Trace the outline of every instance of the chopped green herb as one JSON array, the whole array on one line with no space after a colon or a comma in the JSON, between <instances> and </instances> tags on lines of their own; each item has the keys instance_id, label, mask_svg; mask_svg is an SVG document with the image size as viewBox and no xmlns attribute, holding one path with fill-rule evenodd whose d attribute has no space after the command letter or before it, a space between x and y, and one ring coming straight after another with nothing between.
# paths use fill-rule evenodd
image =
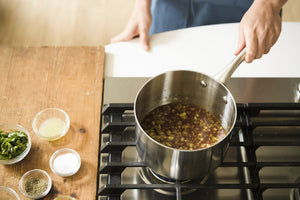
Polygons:
<instances>
[{"instance_id":1,"label":"chopped green herb","mask_svg":"<svg viewBox=\"0 0 300 200\"><path fill-rule=\"evenodd\" d=\"M28 141L28 137L24 132L17 130L13 130L6 132L0 130L0 160L10 160L16 157L22 153L24 152L27 147Z\"/></svg>"}]
</instances>

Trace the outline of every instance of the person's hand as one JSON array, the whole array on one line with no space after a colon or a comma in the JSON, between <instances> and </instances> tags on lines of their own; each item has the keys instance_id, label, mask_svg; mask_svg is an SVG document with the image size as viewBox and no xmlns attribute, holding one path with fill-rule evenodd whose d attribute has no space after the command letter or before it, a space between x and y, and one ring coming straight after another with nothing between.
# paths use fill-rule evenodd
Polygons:
<instances>
[{"instance_id":1,"label":"person's hand","mask_svg":"<svg viewBox=\"0 0 300 200\"><path fill-rule=\"evenodd\" d=\"M288 0L255 0L249 9L245 14L242 19L239 26L238 46L235 54L237 55L246 45L246 51L245 62L250 63L255 59L261 58L263 54L267 54L270 50L277 40L280 34L281 30L281 25L282 21L280 15L280 10L284 4Z\"/></svg>"},{"instance_id":2,"label":"person's hand","mask_svg":"<svg viewBox=\"0 0 300 200\"><path fill-rule=\"evenodd\" d=\"M123 41L127 41L133 39L133 38L138 36L140 37L140 41L144 50L148 51L150 49L149 44L149 31L151 24L152 20L150 8L150 0L137 0L135 6L134 10L127 25L123 31L119 34L113 38L111 39L111 43L113 43Z\"/></svg>"}]
</instances>

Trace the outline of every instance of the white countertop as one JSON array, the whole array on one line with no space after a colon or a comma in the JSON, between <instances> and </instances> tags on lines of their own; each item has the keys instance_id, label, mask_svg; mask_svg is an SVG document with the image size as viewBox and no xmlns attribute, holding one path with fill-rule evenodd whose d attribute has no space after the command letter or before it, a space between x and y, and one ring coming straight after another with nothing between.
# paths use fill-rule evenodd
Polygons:
<instances>
[{"instance_id":1,"label":"white countertop","mask_svg":"<svg viewBox=\"0 0 300 200\"><path fill-rule=\"evenodd\" d=\"M220 71L222 68L234 58L234 52L237 46L238 30L238 23L226 24L203 26L173 31L158 34L150 36L150 51L146 52L142 49L138 38L127 42L122 42L105 46L106 57L105 60L105 77L150 77L171 70L177 70L181 69L197 71L209 75L213 75ZM277 42L268 54L250 64L242 63L231 77L300 77L300 22L284 22L282 26L282 32Z\"/></svg>"}]
</instances>

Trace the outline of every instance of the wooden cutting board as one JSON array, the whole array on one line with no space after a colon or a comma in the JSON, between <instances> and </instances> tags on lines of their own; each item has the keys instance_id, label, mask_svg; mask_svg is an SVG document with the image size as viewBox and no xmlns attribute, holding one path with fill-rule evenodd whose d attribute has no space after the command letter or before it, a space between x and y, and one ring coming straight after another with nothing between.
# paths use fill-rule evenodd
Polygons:
<instances>
[{"instance_id":1,"label":"wooden cutting board","mask_svg":"<svg viewBox=\"0 0 300 200\"><path fill-rule=\"evenodd\" d=\"M11 165L0 165L0 186L6 186L15 190L19 195L21 199L27 199L21 193L18 187L19 180L24 173L32 169L37 168L42 169L48 172L52 179L53 184L50 193L43 199L52 200L57 196L61 194L74 196L77 200L89 200L96 199L99 138L100 116L102 93L104 58L104 47L0 47L0 124L5 123L16 123L25 127L30 133L32 143L32 147L29 153L21 162ZM51 142L45 141L38 137L33 131L31 124L36 114L41 110L50 107L55 107L60 108L67 112L70 118L70 129L65 136L58 140ZM49 164L49 160L52 154L57 150L62 148L71 148L75 150L80 154L82 162L80 170L73 176L64 178L56 175L51 171Z\"/></svg>"}]
</instances>

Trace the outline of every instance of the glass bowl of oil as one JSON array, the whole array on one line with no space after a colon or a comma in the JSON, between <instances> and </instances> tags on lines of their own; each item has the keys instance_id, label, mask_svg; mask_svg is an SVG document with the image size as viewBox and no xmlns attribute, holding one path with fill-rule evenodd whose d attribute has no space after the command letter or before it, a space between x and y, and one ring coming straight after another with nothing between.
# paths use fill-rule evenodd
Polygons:
<instances>
[{"instance_id":1,"label":"glass bowl of oil","mask_svg":"<svg viewBox=\"0 0 300 200\"><path fill-rule=\"evenodd\" d=\"M64 136L68 131L70 127L70 120L68 114L63 110L59 108L48 108L39 112L35 117L32 124L32 127L35 133L41 138L45 140L52 141L56 140Z\"/></svg>"}]
</instances>

